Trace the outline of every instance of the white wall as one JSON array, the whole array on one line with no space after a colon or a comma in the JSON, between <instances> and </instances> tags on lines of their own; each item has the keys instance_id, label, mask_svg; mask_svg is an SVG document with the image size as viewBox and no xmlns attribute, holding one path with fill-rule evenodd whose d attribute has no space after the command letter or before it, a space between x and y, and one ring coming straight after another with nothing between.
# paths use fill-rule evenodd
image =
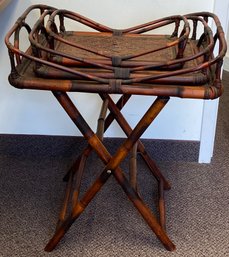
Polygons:
<instances>
[{"instance_id":1,"label":"white wall","mask_svg":"<svg viewBox=\"0 0 229 257\"><path fill-rule=\"evenodd\" d=\"M229 71L229 51L227 51L226 57L224 63L224 69L227 71ZM229 20L227 20L227 43L229 43ZM227 14L229 14L229 6L227 9Z\"/></svg>"},{"instance_id":2,"label":"white wall","mask_svg":"<svg viewBox=\"0 0 229 257\"><path fill-rule=\"evenodd\" d=\"M210 162L213 155L214 147L214 141L215 137L214 137L216 129L216 125L219 99L217 99L213 101L205 101L203 107L203 113L201 131L200 143L199 162L202 163L208 163ZM225 0L223 1L215 1L214 4L213 12L220 17L220 20L223 27L226 35L228 31L228 22L229 0ZM224 69L226 65L226 62L227 58L225 58L224 63Z\"/></svg>"},{"instance_id":3,"label":"white wall","mask_svg":"<svg viewBox=\"0 0 229 257\"><path fill-rule=\"evenodd\" d=\"M198 11L213 11L214 7L214 0L194 0L190 1L178 0L145 0L141 1L137 0L76 0L78 1L70 0L60 1L42 0L38 1L30 0L12 0L11 4L0 15L0 22L1 26L0 37L0 82L1 86L0 103L0 133L23 134L73 135L79 135L78 131L66 115L54 98L51 93L16 89L10 86L7 81L7 77L10 68L7 54L7 50L3 43L3 39L5 34L13 24L18 16L31 4L40 3L47 4L76 11L85 16L115 28L121 28L131 26L158 18L174 14L183 14ZM146 132L143 137L147 138L189 140L200 140L203 114L203 100L187 100L172 98L169 103L155 122ZM72 97L86 117L91 125L95 124L96 117L95 112L100 104L100 100L96 95L73 94ZM151 103L151 97L133 97L129 105L124 108L124 113L131 125L136 123L144 112L145 108ZM115 124L111 128L107 133L106 136L121 136L122 134Z\"/></svg>"}]
</instances>

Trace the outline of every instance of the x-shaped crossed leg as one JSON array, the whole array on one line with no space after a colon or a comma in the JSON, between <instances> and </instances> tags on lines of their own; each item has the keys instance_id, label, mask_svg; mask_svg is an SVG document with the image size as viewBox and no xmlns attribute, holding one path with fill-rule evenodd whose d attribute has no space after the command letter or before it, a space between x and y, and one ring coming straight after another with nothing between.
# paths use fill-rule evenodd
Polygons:
<instances>
[{"instance_id":1,"label":"x-shaped crossed leg","mask_svg":"<svg viewBox=\"0 0 229 257\"><path fill-rule=\"evenodd\" d=\"M93 132L66 93L60 92L54 92L54 95L83 135L92 149L96 152L105 165L104 169L94 182L89 188L79 201L78 201L72 206L72 210L69 216L58 226L54 235L45 248L46 251L52 251L73 223L85 209L90 202L112 174L123 189L136 208L156 235L165 247L167 249L171 251L175 249L175 246L168 237L164 229L150 210L139 196L135 189L132 187L119 166L122 161L123 161L140 137L160 112L169 100L168 98L158 97L145 114L133 130L129 133L128 137L121 145L113 156L111 156L97 135Z\"/></svg>"}]
</instances>

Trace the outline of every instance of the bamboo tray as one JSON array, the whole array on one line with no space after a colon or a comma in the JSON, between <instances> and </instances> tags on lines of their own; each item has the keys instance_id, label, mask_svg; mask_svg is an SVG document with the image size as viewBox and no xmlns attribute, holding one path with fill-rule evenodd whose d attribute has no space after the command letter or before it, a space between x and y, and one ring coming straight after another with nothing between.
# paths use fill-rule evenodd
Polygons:
<instances>
[{"instance_id":1,"label":"bamboo tray","mask_svg":"<svg viewBox=\"0 0 229 257\"><path fill-rule=\"evenodd\" d=\"M226 44L223 31L216 15L209 13L196 13L183 16L172 16L124 30L115 30L97 23L75 13L64 10L57 10L52 7L38 5L30 7L20 18L6 36L6 44L9 49L12 69L9 79L11 84L16 87L46 90L74 91L89 92L126 93L135 94L169 96L192 98L212 99L218 97L222 94L222 86L220 77L222 61L226 51ZM86 25L98 31L94 32L66 31L64 21L65 17ZM143 34L141 33L151 31L168 24L176 25L171 35ZM30 47L25 51L21 51L19 36L22 27L27 29L30 41ZM30 27L26 22L26 18L34 8L41 10L37 22ZM208 24L208 19L213 19L217 30L214 35ZM196 36L199 24L203 31L199 37ZM54 21L57 16L59 17L59 29ZM191 37L190 34L190 23L193 23ZM14 44L10 43L10 38L14 36ZM44 20L47 15L49 19L46 24ZM215 58L213 52L219 52ZM181 20L184 25L180 28Z\"/></svg>"},{"instance_id":2,"label":"bamboo tray","mask_svg":"<svg viewBox=\"0 0 229 257\"><path fill-rule=\"evenodd\" d=\"M206 21L201 18L194 15L190 15L186 18L181 16L171 16L124 30L113 30L102 25L86 19L86 18L65 10L56 10L51 14L46 27L49 34L53 39L51 45L49 41L50 49L41 44L38 39L44 25L44 17L50 13L43 13L30 34L30 40L38 56L42 56L43 51L49 53L53 62L66 66L84 67L88 66L101 68L99 70L93 69L83 70L91 75L99 74L100 77L113 79L138 78L144 83L144 78L150 75L153 79L147 82L154 83L154 77L167 75L157 71L162 70L172 70L184 67L190 69L197 66L209 57L209 53L214 47L214 41L212 33ZM37 76L64 79L79 79L76 68L69 73L41 66L36 71ZM84 32L66 31L64 24L65 17L85 23L90 26L101 32ZM201 72L190 75L184 76L184 84L204 84L209 80L209 76ZM145 32L151 31L174 23L175 26L174 31L169 35L141 34ZM202 24L203 33L199 40L196 40L197 21ZM192 38L189 40L190 28L188 19L194 22ZM170 81L171 84L182 82L183 79L175 76ZM59 33L54 20L59 15L60 24ZM156 81L163 84L167 83L168 79L164 78ZM177 37L179 29L183 29L179 37ZM129 68L120 70L120 67ZM185 23L181 27L181 21ZM151 72L156 70L157 72Z\"/></svg>"},{"instance_id":3,"label":"bamboo tray","mask_svg":"<svg viewBox=\"0 0 229 257\"><path fill-rule=\"evenodd\" d=\"M152 65L155 67L156 64L165 67L165 61L181 58L183 56L184 48L190 32L189 24L186 18L182 16L172 16L161 19L123 30L117 30L109 28L70 11L62 10L56 10L51 14L46 27L48 34L58 43L62 43L60 48L57 54L60 54L60 52L69 53L71 57L82 56L83 60L91 59L93 64L108 64L109 66L132 67L147 65ZM77 24L73 24L75 28L79 22L100 33L81 33L74 31L70 32L65 28L66 20L72 20ZM151 34L154 31L172 24L174 25L174 29L169 36ZM65 65L71 65L78 64L65 59L57 59L57 61ZM60 22L59 32L54 22L58 15ZM31 42L34 46L39 47L33 39L33 37L30 37ZM171 65L166 65L168 69L175 68ZM178 37L178 30L180 26L182 30ZM31 34L35 34L36 26ZM146 32L150 32L150 34L145 34ZM154 44L151 43L153 39ZM183 63L176 63L180 65Z\"/></svg>"}]
</instances>

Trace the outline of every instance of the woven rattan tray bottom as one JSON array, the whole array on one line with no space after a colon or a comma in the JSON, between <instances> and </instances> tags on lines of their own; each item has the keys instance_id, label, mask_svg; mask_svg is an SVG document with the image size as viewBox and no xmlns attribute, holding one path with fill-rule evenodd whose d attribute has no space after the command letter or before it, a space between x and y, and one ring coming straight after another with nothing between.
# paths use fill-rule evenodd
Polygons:
<instances>
[{"instance_id":1,"label":"woven rattan tray bottom","mask_svg":"<svg viewBox=\"0 0 229 257\"><path fill-rule=\"evenodd\" d=\"M91 50L97 51L103 54L110 56L129 56L133 54L138 54L156 49L160 46L167 45L165 44L170 43L175 40L171 36L163 35L147 35L125 34L121 36L115 36L110 33L88 32L65 32L63 38L68 41L75 44L81 45ZM140 57L133 58L133 60L144 61L152 61L157 62L166 61L169 59L175 59L177 52L176 47L173 46L165 49L158 52L151 53ZM99 58L104 59L103 56L99 57L91 52L86 51L58 42L57 49L58 51L67 53L73 56L76 56L84 58L91 58L95 59Z\"/></svg>"},{"instance_id":2,"label":"woven rattan tray bottom","mask_svg":"<svg viewBox=\"0 0 229 257\"><path fill-rule=\"evenodd\" d=\"M176 38L166 35L147 35L125 34L121 36L115 36L110 33L84 32L65 32L63 38L69 42L75 44L111 57L114 56L124 57L125 56L138 55L144 52L156 50L160 47L165 46L172 43ZM177 53L177 46L172 46L158 51L149 53L129 60L127 65L137 61L137 65L148 62L153 63L161 63L176 59ZM80 58L87 58L95 60L108 60L102 56L98 56L97 54L68 45L58 41L55 50L73 56ZM196 47L197 43L195 40L189 40L185 50L184 57L188 56L192 56L202 50ZM66 65L76 65L77 62L66 61L66 59L59 56L53 56L52 60ZM202 61L202 57L197 60L187 62L187 65L194 67L198 63Z\"/></svg>"}]
</instances>

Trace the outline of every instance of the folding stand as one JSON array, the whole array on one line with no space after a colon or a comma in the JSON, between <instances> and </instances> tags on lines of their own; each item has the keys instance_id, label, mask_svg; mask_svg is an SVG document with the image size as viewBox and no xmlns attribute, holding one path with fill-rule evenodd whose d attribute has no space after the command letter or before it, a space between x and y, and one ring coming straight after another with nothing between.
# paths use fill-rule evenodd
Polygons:
<instances>
[{"instance_id":1,"label":"folding stand","mask_svg":"<svg viewBox=\"0 0 229 257\"><path fill-rule=\"evenodd\" d=\"M111 156L101 141L103 132L99 129L96 135L91 129L65 92L53 92L58 101L87 140L89 145L82 153L75 164L73 169L71 169L68 175L68 180L63 207L60 213L57 229L53 237L47 245L45 250L50 252L54 248L70 227L75 220L77 219L104 184L111 175L113 175L124 191L150 227L168 250L174 250L175 246L168 237L165 231L165 208L164 203L163 190L171 188L169 184L160 172L145 150L143 145L139 140L140 137L168 102L169 98L158 97L148 110L143 117L132 131L117 107L108 95L103 95L104 102L99 122L104 119L105 110L107 105L111 112L110 119L116 119L128 137L113 156ZM138 149L155 177L157 178L159 185L160 198L159 203L160 222L159 223L153 214L140 197L136 190L136 182L132 186L119 166L135 145L138 145ZM90 188L87 191L79 201L78 199L80 183L86 158L93 149L106 166ZM66 218L67 207L70 203L72 210ZM131 175L131 181L135 180L134 175ZM137 173L133 168L131 173ZM107 125L109 118L104 121ZM77 181L74 186L73 181ZM121 99L125 98L122 95ZM104 125L105 129L108 126ZM71 197L69 195L73 192Z\"/></svg>"}]
</instances>

